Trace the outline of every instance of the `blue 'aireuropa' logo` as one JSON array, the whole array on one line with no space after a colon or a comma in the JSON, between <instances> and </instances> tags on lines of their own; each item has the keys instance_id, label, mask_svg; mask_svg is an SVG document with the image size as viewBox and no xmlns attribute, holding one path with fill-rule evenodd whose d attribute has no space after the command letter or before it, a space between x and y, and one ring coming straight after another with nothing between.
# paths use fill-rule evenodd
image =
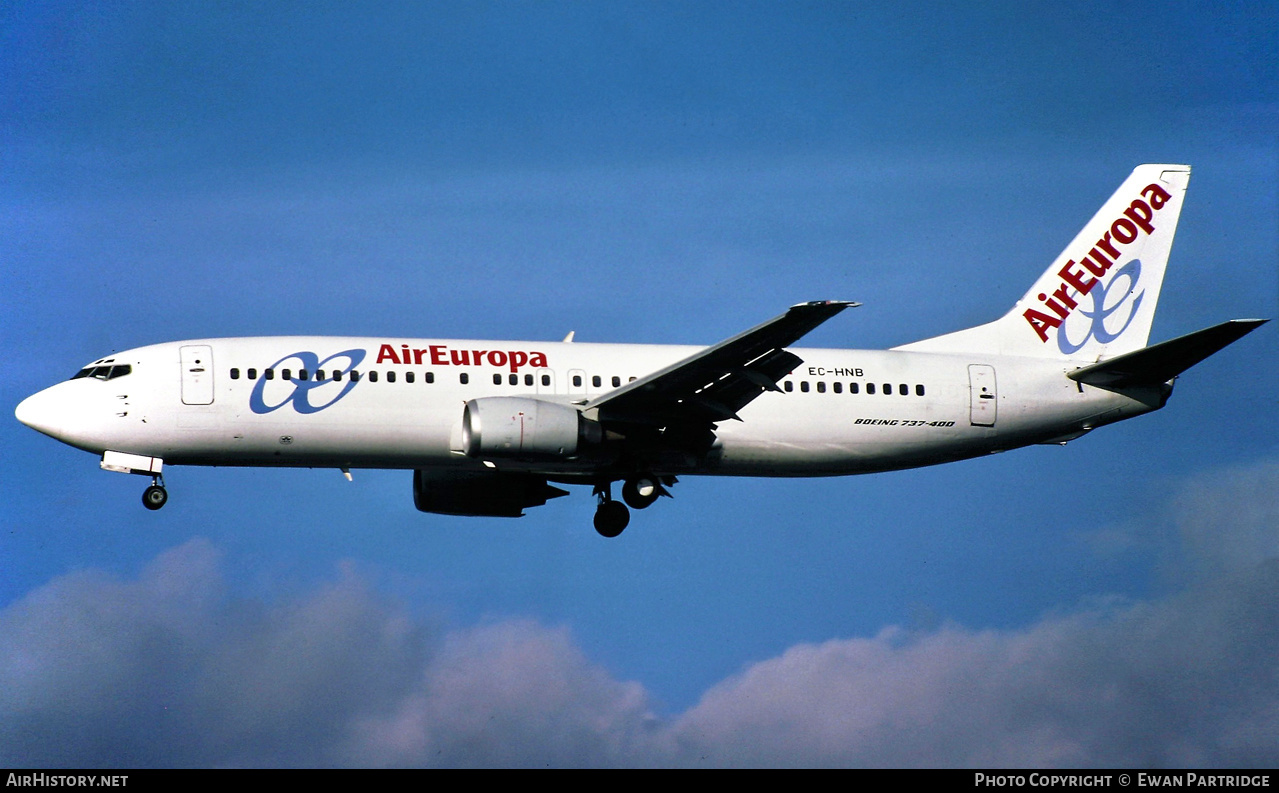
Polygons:
<instances>
[{"instance_id":1,"label":"blue 'aireuropa' logo","mask_svg":"<svg viewBox=\"0 0 1279 793\"><path fill-rule=\"evenodd\" d=\"M1089 311L1081 306L1077 313L1090 319L1091 325L1079 344L1071 343L1067 333L1069 319L1058 329L1057 336L1059 348L1063 354L1070 355L1080 350L1093 338L1103 344L1109 343L1123 334L1137 314L1144 295L1144 291L1134 294L1141 272L1140 260L1134 259L1115 272L1108 285L1099 282L1087 293L1093 298L1093 309ZM1107 328L1106 320L1124 305L1132 295L1131 308L1122 326L1112 332ZM1107 304L1107 293L1120 295L1112 304ZM1125 285L1123 290L1115 289L1122 279Z\"/></svg>"},{"instance_id":2,"label":"blue 'aireuropa' logo","mask_svg":"<svg viewBox=\"0 0 1279 793\"><path fill-rule=\"evenodd\" d=\"M266 380L265 371L257 381L250 396L249 403L252 411L259 414L270 413L290 403L298 413L308 414L317 412L330 406L342 398L358 384L347 375L366 357L366 350L352 349L333 354L321 361L314 352L302 351L285 356L269 368L274 371L282 364L294 360L298 360L300 370L306 372L306 379ZM317 371L333 368L330 363L336 359L346 359L346 368L334 369L345 376L340 380L333 379L331 372L328 379L317 379ZM268 405L266 401L268 387L276 383L280 384L272 389L274 397L291 386L292 390L281 400ZM316 392L316 399L328 398L324 401L312 402L312 392Z\"/></svg>"}]
</instances>

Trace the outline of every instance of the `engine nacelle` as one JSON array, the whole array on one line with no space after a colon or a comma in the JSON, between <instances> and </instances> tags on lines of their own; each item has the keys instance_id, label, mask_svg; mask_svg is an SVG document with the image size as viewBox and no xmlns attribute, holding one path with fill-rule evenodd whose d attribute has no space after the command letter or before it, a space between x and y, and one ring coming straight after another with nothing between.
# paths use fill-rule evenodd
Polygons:
<instances>
[{"instance_id":1,"label":"engine nacelle","mask_svg":"<svg viewBox=\"0 0 1279 793\"><path fill-rule=\"evenodd\" d=\"M518 517L523 514L523 509L543 505L550 499L568 495L567 491L548 484L545 478L517 473L439 469L418 469L414 471L413 486L414 503L417 509L424 512L465 516Z\"/></svg>"},{"instance_id":2,"label":"engine nacelle","mask_svg":"<svg viewBox=\"0 0 1279 793\"><path fill-rule=\"evenodd\" d=\"M575 455L583 447L599 443L603 435L601 425L584 417L572 406L530 398L512 397L487 397L468 401L464 409L462 431L462 449L469 457L567 457Z\"/></svg>"}]
</instances>

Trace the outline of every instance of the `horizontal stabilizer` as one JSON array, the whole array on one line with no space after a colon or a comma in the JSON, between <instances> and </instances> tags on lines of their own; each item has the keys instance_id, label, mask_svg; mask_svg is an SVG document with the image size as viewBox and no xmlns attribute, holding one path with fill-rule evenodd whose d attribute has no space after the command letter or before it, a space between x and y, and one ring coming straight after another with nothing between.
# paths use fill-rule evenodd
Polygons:
<instances>
[{"instance_id":1,"label":"horizontal stabilizer","mask_svg":"<svg viewBox=\"0 0 1279 793\"><path fill-rule=\"evenodd\" d=\"M1069 372L1068 377L1079 382L1105 388L1119 388L1164 383L1255 329L1269 320L1262 319L1241 319L1230 321Z\"/></svg>"}]
</instances>

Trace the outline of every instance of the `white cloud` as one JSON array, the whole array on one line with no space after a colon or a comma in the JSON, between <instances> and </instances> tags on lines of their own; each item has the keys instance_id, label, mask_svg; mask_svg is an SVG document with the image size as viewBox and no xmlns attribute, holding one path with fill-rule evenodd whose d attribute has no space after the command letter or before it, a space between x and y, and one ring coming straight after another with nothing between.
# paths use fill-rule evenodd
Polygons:
<instances>
[{"instance_id":1,"label":"white cloud","mask_svg":"<svg viewBox=\"0 0 1279 793\"><path fill-rule=\"evenodd\" d=\"M1194 558L1209 561L1187 590L1159 601L1108 604L1011 631L973 631L954 624L917 634L891 627L874 637L795 646L716 685L690 710L669 720L654 716L642 685L618 680L583 655L567 629L514 618L449 632L429 631L344 568L332 584L274 606L234 599L219 574L219 553L205 540L194 540L161 555L133 582L87 570L60 577L0 611L0 763L16 766L283 765L608 766L620 765L1273 766L1279 758L1279 560L1274 559L1279 466L1264 465L1187 485L1174 515Z\"/></svg>"},{"instance_id":2,"label":"white cloud","mask_svg":"<svg viewBox=\"0 0 1279 793\"><path fill-rule=\"evenodd\" d=\"M351 762L396 765L430 764L504 766L576 766L636 764L647 757L652 721L643 689L636 683L619 683L584 658L565 629L552 629L529 621L509 621L451 634L392 715L358 719L348 751Z\"/></svg>"},{"instance_id":3,"label":"white cloud","mask_svg":"<svg viewBox=\"0 0 1279 793\"><path fill-rule=\"evenodd\" d=\"M1272 563L1249 575L1157 604L1140 604L1046 620L1021 632L975 632L952 626L920 636L889 628L877 637L795 647L716 686L674 726L684 743L717 765L1031 766L1272 764L1279 759L1279 732L1268 732L1279 713L1279 682L1272 671L1279 646L1279 565Z\"/></svg>"},{"instance_id":4,"label":"white cloud","mask_svg":"<svg viewBox=\"0 0 1279 793\"><path fill-rule=\"evenodd\" d=\"M1249 569L1262 559L1279 558L1279 460L1251 466L1228 469L1187 482L1176 497L1171 511L1191 575L1209 579L1232 572Z\"/></svg>"}]
</instances>

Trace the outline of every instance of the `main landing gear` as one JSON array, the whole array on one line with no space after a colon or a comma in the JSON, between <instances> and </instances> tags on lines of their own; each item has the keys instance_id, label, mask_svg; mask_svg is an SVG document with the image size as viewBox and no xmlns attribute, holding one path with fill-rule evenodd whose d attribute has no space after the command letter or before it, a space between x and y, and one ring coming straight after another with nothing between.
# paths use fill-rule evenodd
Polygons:
<instances>
[{"instance_id":1,"label":"main landing gear","mask_svg":"<svg viewBox=\"0 0 1279 793\"><path fill-rule=\"evenodd\" d=\"M629 524L630 517L627 505L635 509L644 509L651 505L660 496L670 494L664 489L662 480L650 474L640 474L625 480L622 489L622 498L625 503L614 501L611 492L611 482L606 482L596 485L594 493L600 500L594 517L594 527L600 535L610 538L618 536ZM668 477L665 484L673 484L674 478Z\"/></svg>"},{"instance_id":2,"label":"main landing gear","mask_svg":"<svg viewBox=\"0 0 1279 793\"><path fill-rule=\"evenodd\" d=\"M664 491L660 483L655 477L648 475L641 475L627 479L622 488L622 499L631 507L637 509L644 509L651 505Z\"/></svg>"},{"instance_id":3,"label":"main landing gear","mask_svg":"<svg viewBox=\"0 0 1279 793\"><path fill-rule=\"evenodd\" d=\"M618 536L626 527L630 521L629 511L623 502L608 500L600 502L594 517L594 527L601 536L611 538Z\"/></svg>"},{"instance_id":4,"label":"main landing gear","mask_svg":"<svg viewBox=\"0 0 1279 793\"><path fill-rule=\"evenodd\" d=\"M152 484L143 492L142 501L146 508L153 511L162 508L167 502L167 491L163 485L163 478L157 475L152 478Z\"/></svg>"},{"instance_id":5,"label":"main landing gear","mask_svg":"<svg viewBox=\"0 0 1279 793\"><path fill-rule=\"evenodd\" d=\"M600 535L609 538L617 537L626 527L629 523L630 516L626 505L612 499L611 488L611 482L606 482L595 487L594 494L598 496L599 500L594 519L594 527Z\"/></svg>"}]
</instances>

